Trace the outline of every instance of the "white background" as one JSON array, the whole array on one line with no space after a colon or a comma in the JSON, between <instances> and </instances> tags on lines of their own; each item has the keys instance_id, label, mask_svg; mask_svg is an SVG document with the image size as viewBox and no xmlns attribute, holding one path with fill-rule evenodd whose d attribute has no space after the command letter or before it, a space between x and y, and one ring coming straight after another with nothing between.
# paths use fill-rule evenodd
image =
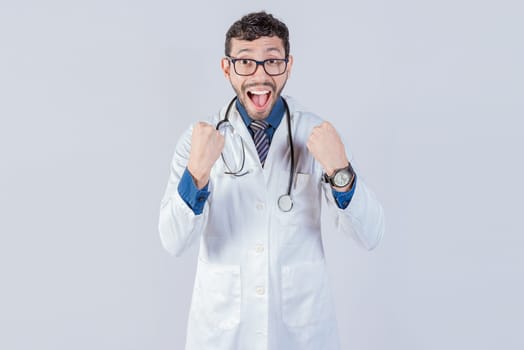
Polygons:
<instances>
[{"instance_id":1,"label":"white background","mask_svg":"<svg viewBox=\"0 0 524 350\"><path fill-rule=\"evenodd\" d=\"M520 221L523 207L522 127L524 91L523 4L519 1L415 1L206 1L18 1L0 0L0 349L182 349L196 260L196 247L179 259L162 250L157 231L158 210L176 140L191 123L215 113L233 94L219 68L225 33L232 23L246 13L266 9L290 27L294 69L285 91L335 125L353 152L363 176L383 203L387 221L386 235L377 250L366 252L344 236L326 235L324 239L344 349L392 350L463 349L522 349L524 313L523 229Z\"/></svg>"}]
</instances>

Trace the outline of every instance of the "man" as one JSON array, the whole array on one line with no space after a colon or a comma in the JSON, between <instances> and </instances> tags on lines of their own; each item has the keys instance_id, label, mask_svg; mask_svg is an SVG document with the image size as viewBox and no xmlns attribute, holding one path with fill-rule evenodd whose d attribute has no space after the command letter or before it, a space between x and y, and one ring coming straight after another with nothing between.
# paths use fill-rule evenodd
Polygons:
<instances>
[{"instance_id":1,"label":"man","mask_svg":"<svg viewBox=\"0 0 524 350\"><path fill-rule=\"evenodd\" d=\"M183 135L176 148L167 189L161 205L159 227L162 243L169 252L179 255L198 240L200 248L187 332L186 349L234 349L245 350L268 349L304 350L339 349L336 321L328 283L321 237L321 212L326 211L334 221L337 230L352 235L358 243L368 249L376 247L384 231L382 208L353 169L341 140L333 126L301 108L292 98L280 96L293 66L286 25L265 12L248 14L232 25L226 35L225 55L221 62L223 72L235 91L237 99L233 101L208 123L198 122ZM216 126L225 119L229 120L225 128Z\"/></svg>"}]
</instances>

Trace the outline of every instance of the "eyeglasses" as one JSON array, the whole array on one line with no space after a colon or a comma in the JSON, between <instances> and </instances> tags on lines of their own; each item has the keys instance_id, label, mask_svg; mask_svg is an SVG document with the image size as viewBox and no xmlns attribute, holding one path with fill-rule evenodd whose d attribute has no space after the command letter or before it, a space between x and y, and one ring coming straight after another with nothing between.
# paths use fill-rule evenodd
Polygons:
<instances>
[{"instance_id":1,"label":"eyeglasses","mask_svg":"<svg viewBox=\"0 0 524 350\"><path fill-rule=\"evenodd\" d=\"M275 76L282 75L286 70L289 59L288 57L281 59L272 58L261 61L253 60L255 59L239 58L233 58L227 55L227 57L233 65L235 73L241 76L246 76L253 75L256 71L259 65L262 65L266 73L271 76Z\"/></svg>"}]
</instances>

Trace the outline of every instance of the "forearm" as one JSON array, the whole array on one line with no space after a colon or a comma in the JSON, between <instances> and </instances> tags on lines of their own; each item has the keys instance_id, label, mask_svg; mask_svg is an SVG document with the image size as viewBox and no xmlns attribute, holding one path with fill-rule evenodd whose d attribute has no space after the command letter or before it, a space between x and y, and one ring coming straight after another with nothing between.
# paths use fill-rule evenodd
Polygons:
<instances>
[{"instance_id":1,"label":"forearm","mask_svg":"<svg viewBox=\"0 0 524 350\"><path fill-rule=\"evenodd\" d=\"M177 145L171 168L167 187L161 203L159 219L159 226L160 237L164 248L174 255L180 255L199 238L204 229L207 218L207 210L205 203L209 194L206 190L191 189L189 185L195 186L192 182L190 174L187 173L187 164L189 156L191 129L182 138Z\"/></svg>"},{"instance_id":2,"label":"forearm","mask_svg":"<svg viewBox=\"0 0 524 350\"><path fill-rule=\"evenodd\" d=\"M383 236L384 230L384 216L382 207L372 192L366 185L360 176L355 184L354 193L348 206L344 210L338 207L331 193L331 188L328 184L324 184L326 195L326 199L328 210L334 214L335 224L338 230L349 235L365 248L370 250L376 247Z\"/></svg>"},{"instance_id":3,"label":"forearm","mask_svg":"<svg viewBox=\"0 0 524 350\"><path fill-rule=\"evenodd\" d=\"M199 238L205 226L207 219L207 210L206 206L200 215L196 215L193 211L184 201L177 192L173 196L163 200L160 210L159 221L159 229L161 241L165 249L172 254L179 256Z\"/></svg>"}]
</instances>

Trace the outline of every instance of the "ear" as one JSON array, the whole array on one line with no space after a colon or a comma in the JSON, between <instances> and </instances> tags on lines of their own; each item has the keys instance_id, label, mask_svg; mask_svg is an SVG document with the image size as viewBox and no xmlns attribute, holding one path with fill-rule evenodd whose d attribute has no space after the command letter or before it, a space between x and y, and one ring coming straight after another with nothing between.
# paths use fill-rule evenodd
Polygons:
<instances>
[{"instance_id":1,"label":"ear","mask_svg":"<svg viewBox=\"0 0 524 350\"><path fill-rule=\"evenodd\" d=\"M293 62L294 60L292 55L289 55L288 58L287 71L287 75L288 79L290 75L291 74Z\"/></svg>"},{"instance_id":2,"label":"ear","mask_svg":"<svg viewBox=\"0 0 524 350\"><path fill-rule=\"evenodd\" d=\"M229 79L230 75L231 63L226 57L223 57L221 60L221 68L226 79Z\"/></svg>"}]
</instances>

